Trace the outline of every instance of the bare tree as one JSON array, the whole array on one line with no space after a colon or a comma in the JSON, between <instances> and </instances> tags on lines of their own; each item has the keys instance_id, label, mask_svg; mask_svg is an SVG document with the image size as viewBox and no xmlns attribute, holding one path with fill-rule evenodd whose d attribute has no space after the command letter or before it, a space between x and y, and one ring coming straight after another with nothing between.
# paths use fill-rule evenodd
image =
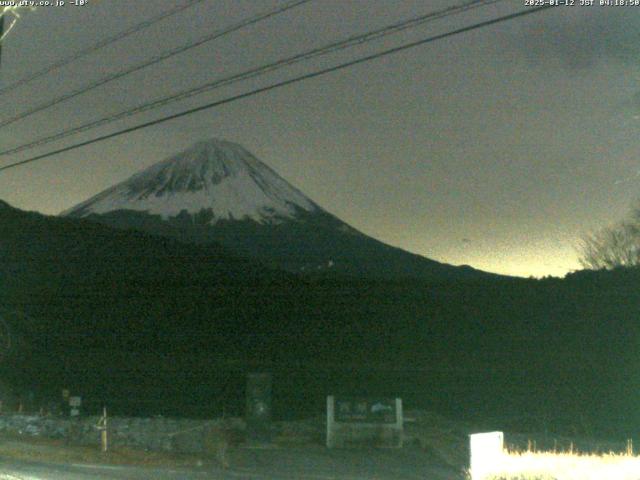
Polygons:
<instances>
[{"instance_id":1,"label":"bare tree","mask_svg":"<svg viewBox=\"0 0 640 480\"><path fill-rule=\"evenodd\" d=\"M36 9L36 7L18 6L13 6L11 7L0 7L0 24L2 27L0 30L0 43L7 36L16 23L20 17L20 13L24 11L32 11Z\"/></svg>"},{"instance_id":2,"label":"bare tree","mask_svg":"<svg viewBox=\"0 0 640 480\"><path fill-rule=\"evenodd\" d=\"M584 268L593 269L612 269L618 267L625 267L640 266L640 203L639 201L627 219L619 223L583 237L578 247L580 256L579 261Z\"/></svg>"},{"instance_id":3,"label":"bare tree","mask_svg":"<svg viewBox=\"0 0 640 480\"><path fill-rule=\"evenodd\" d=\"M0 60L1 62L2 46L2 42L8 34L10 30L14 27L16 22L20 17L19 10L35 10L35 7L11 6L4 6L0 8ZM11 17L10 20L5 21L6 17Z\"/></svg>"},{"instance_id":4,"label":"bare tree","mask_svg":"<svg viewBox=\"0 0 640 480\"><path fill-rule=\"evenodd\" d=\"M20 17L19 11L29 7L11 6L0 7L0 24L2 27L0 30L0 43L4 38L14 26L16 22ZM10 16L11 18L5 25L5 18ZM32 10L35 8L30 8L28 9Z\"/></svg>"}]
</instances>

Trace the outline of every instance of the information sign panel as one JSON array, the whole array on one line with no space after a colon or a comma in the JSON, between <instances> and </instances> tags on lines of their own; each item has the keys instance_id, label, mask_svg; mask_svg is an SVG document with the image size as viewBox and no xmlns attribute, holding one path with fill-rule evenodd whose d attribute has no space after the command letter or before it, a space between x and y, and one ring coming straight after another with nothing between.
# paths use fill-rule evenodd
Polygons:
<instances>
[{"instance_id":1,"label":"information sign panel","mask_svg":"<svg viewBox=\"0 0 640 480\"><path fill-rule=\"evenodd\" d=\"M345 398L337 397L335 401L335 421L342 423L350 422L367 423L396 423L396 403L395 399L367 399Z\"/></svg>"}]
</instances>

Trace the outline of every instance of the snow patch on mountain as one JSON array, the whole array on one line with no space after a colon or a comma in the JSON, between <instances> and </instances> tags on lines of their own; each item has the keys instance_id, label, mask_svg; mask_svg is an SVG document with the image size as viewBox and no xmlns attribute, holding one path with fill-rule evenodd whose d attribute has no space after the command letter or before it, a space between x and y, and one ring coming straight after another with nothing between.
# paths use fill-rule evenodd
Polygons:
<instances>
[{"instance_id":1,"label":"snow patch on mountain","mask_svg":"<svg viewBox=\"0 0 640 480\"><path fill-rule=\"evenodd\" d=\"M91 214L103 214L119 210L130 210L144 212L167 219L185 212L192 215L205 211L213 213L212 224L220 220L233 220L250 219L260 223L277 223L286 218L295 218L301 209L308 212L323 211L316 204L241 146L224 140L213 139L196 144L180 153L154 165L63 213L65 215L84 217Z\"/></svg>"}]
</instances>

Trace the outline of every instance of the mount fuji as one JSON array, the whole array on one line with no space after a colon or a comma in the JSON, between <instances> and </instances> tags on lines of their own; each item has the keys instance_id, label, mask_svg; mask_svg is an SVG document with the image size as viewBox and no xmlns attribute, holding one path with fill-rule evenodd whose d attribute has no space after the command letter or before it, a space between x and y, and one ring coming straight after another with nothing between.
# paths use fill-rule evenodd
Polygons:
<instances>
[{"instance_id":1,"label":"mount fuji","mask_svg":"<svg viewBox=\"0 0 640 480\"><path fill-rule=\"evenodd\" d=\"M295 219L297 212L311 212L322 211L319 207L280 177L271 169L237 144L219 140L213 140L206 142L199 142L189 149L158 163L62 214L72 216L85 216L89 214L102 214L119 210L131 210L160 216L165 221L185 213L191 216L196 216L206 212L208 219L204 222L212 226L223 220L251 220L260 224L279 223L287 219Z\"/></svg>"},{"instance_id":2,"label":"mount fuji","mask_svg":"<svg viewBox=\"0 0 640 480\"><path fill-rule=\"evenodd\" d=\"M255 258L270 266L300 273L330 273L381 278L395 278L410 277L440 279L478 278L491 275L466 266L454 267L387 245L363 234L319 206L240 145L219 139L213 139L199 143L142 171L68 210L60 215L92 220L117 228L138 230L191 243L204 244L216 242L238 254Z\"/></svg>"}]
</instances>

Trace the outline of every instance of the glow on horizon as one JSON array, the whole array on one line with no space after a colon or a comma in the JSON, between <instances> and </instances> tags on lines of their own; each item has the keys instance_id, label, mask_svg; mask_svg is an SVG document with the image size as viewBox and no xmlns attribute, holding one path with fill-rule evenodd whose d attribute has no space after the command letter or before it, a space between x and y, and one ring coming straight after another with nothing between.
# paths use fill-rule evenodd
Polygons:
<instances>
[{"instance_id":1,"label":"glow on horizon","mask_svg":"<svg viewBox=\"0 0 640 480\"><path fill-rule=\"evenodd\" d=\"M467 246L452 248L442 238L440 244L428 249L418 247L411 237L399 238L395 235L385 235L386 232L372 230L345 219L338 214L338 216L367 235L388 244L437 261L453 265L467 265L479 270L499 274L527 278L531 277L540 278L549 276L562 278L568 273L582 268L578 261L577 254L571 242L564 239L554 246L554 242L535 245L526 248L514 245L507 245L499 241L493 242L484 240L483 245L475 245L471 241ZM50 203L48 208L43 208L39 203L24 201L11 201L8 202L15 207L25 210L36 211L46 215L56 215L70 206L69 202Z\"/></svg>"},{"instance_id":2,"label":"glow on horizon","mask_svg":"<svg viewBox=\"0 0 640 480\"><path fill-rule=\"evenodd\" d=\"M483 248L478 251L467 251L464 259L468 260L459 263L466 263L481 270L513 276L542 278L546 276L563 277L568 273L582 269L578 259L578 253L576 249L577 241L580 236L580 232L575 232L575 237L565 236L558 238L544 238L539 241L533 241L527 244L518 245L517 240L506 243L496 241L495 248Z\"/></svg>"},{"instance_id":3,"label":"glow on horizon","mask_svg":"<svg viewBox=\"0 0 640 480\"><path fill-rule=\"evenodd\" d=\"M437 244L428 249L417 247L414 242L407 239L387 238L381 234L375 234L369 235L386 243L437 261L453 265L467 265L479 270L504 275L528 278L542 278L547 276L558 277L563 277L570 272L583 269L578 260L578 253L575 247L581 233L575 231L575 239L568 236L556 239L548 238L526 244L520 245L516 239L510 241L503 238L498 238L494 240L486 239L482 242L469 241L462 244L449 245L444 238Z\"/></svg>"},{"instance_id":4,"label":"glow on horizon","mask_svg":"<svg viewBox=\"0 0 640 480\"><path fill-rule=\"evenodd\" d=\"M582 269L581 265L578 263L577 259L568 259L564 265L551 266L540 263L533 260L529 262L509 261L510 260L498 261L494 261L488 259L484 261L475 262L469 265L477 269L493 273L521 277L529 277L542 278L547 276L558 277L563 277L570 272Z\"/></svg>"},{"instance_id":5,"label":"glow on horizon","mask_svg":"<svg viewBox=\"0 0 640 480\"><path fill-rule=\"evenodd\" d=\"M390 235L378 228L365 228L359 223L337 213L337 216L369 236L385 243L439 262L455 265L467 265L479 270L499 274L527 278L531 277L540 278L547 276L563 277L568 273L582 268L578 261L577 253L573 246L576 242L564 238L553 241L546 241L527 246L507 244L503 241L485 239L480 246L471 241L466 244L451 247L447 238L438 238L439 242L424 248L416 244L416 237L413 232L407 236L398 236L396 230ZM25 198L5 199L11 206L28 211L36 211L46 215L55 215L77 203L77 199L62 201L57 197L47 204L47 208L25 196ZM85 194L75 192L80 198ZM68 190L73 191L73 184ZM576 239L580 235L576 231ZM19 191L15 195L19 198Z\"/></svg>"}]
</instances>

